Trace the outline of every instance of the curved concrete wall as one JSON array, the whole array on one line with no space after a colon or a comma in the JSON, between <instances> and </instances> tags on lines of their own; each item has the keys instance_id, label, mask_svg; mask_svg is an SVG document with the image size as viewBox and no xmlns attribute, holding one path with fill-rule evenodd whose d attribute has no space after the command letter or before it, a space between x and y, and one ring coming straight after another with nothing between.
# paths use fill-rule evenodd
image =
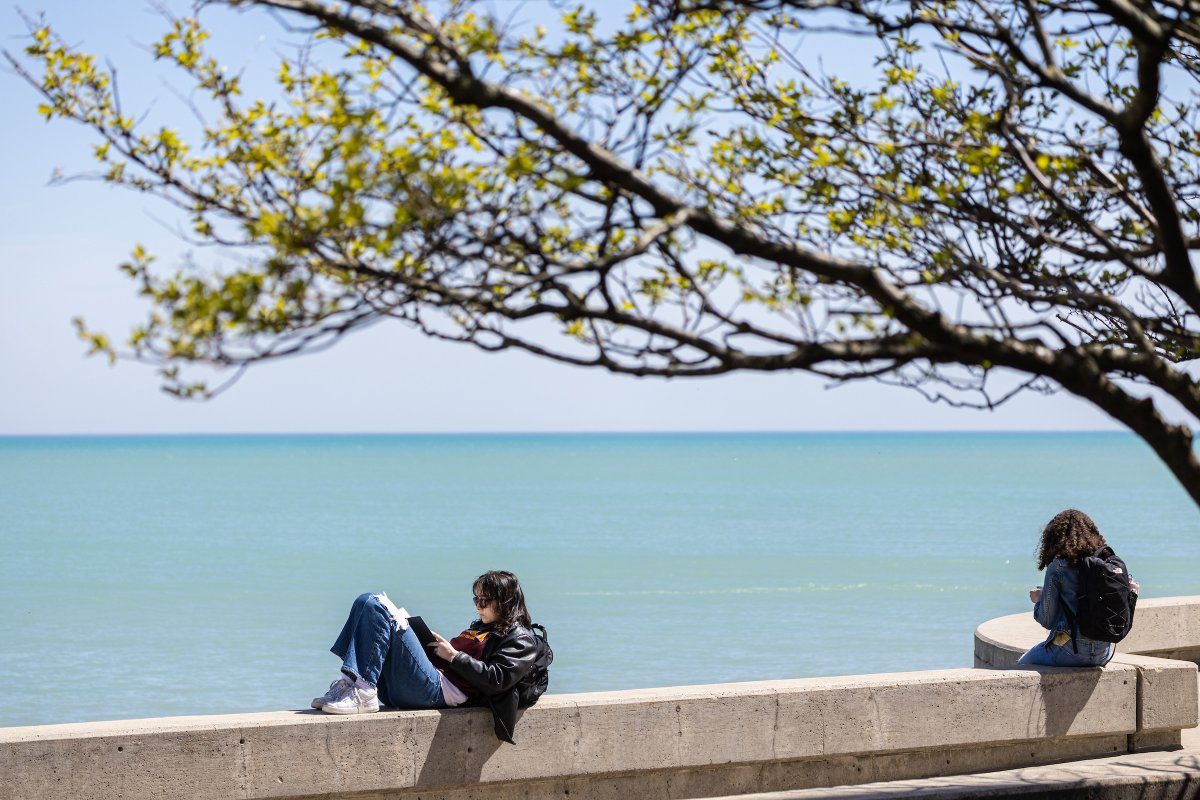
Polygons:
<instances>
[{"instance_id":1,"label":"curved concrete wall","mask_svg":"<svg viewBox=\"0 0 1200 800\"><path fill-rule=\"evenodd\" d=\"M1139 600L1135 615L1135 623L1128 637L1117 645L1117 654L1136 654L1196 662L1200 660L1200 595ZM975 632L975 666L980 667L1004 667L1015 665L1017 658L1030 647L1046 638L1047 633L1027 612L997 618L981 624Z\"/></svg>"},{"instance_id":2,"label":"curved concrete wall","mask_svg":"<svg viewBox=\"0 0 1200 800\"><path fill-rule=\"evenodd\" d=\"M307 711L60 725L0 729L0 761L5 771L0 798L438 798L445 800L563 797L617 800L645 796L688 798L994 770L1125 752L1131 746L1171 746L1181 729L1197 724L1195 665L1130 655L1102 669L965 669L548 696L522 716L515 746L500 745L492 735L490 713L473 708L434 712L391 711L359 717L333 717ZM981 625L975 650L999 662L1029 634L1017 622ZM1192 606L1162 602L1164 618Z\"/></svg>"}]
</instances>

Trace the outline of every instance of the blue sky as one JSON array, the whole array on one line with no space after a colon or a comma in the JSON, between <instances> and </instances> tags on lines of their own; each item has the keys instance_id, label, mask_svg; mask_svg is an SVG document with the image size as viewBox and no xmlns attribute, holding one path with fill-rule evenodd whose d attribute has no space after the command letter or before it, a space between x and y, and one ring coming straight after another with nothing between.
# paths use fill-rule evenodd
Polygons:
<instances>
[{"instance_id":1,"label":"blue sky","mask_svg":"<svg viewBox=\"0 0 1200 800\"><path fill-rule=\"evenodd\" d=\"M84 180L53 188L46 183L56 168L69 175L89 170L92 138L80 127L40 119L35 92L5 68L0 78L0 98L6 111L0 230L0 435L50 433L689 430L1062 430L1115 428L1106 416L1072 397L1024 397L992 414L929 404L914 393L866 383L829 390L823 380L797 374L742 375L686 380L637 379L542 362L522 354L486 354L463 346L431 341L400 325L384 323L352 336L327 352L254 368L234 388L209 403L181 402L161 393L152 367L86 358L69 320L80 314L94 327L120 336L146 312L116 267L139 241L168 262L188 250L169 230L170 210L152 199ZM107 4L77 0L37 0L21 6L26 13L42 13L70 41L113 62L128 107L169 117L180 82L153 63L143 47L157 37L165 25L148 4L133 0ZM261 13L236 13L214 8L204 19L230 66L273 64L282 45L279 25ZM0 14L3 48L19 52L24 24L15 10Z\"/></svg>"}]
</instances>

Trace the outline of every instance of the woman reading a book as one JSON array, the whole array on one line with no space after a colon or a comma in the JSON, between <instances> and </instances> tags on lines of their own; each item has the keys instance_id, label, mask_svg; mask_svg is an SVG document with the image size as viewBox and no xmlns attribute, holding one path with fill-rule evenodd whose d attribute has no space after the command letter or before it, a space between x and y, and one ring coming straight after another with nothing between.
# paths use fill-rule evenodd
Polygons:
<instances>
[{"instance_id":1,"label":"woman reading a book","mask_svg":"<svg viewBox=\"0 0 1200 800\"><path fill-rule=\"evenodd\" d=\"M355 599L344 627L330 650L342 660L341 673L322 697L313 699L311 706L329 714L358 714L378 711L381 704L400 709L439 709L467 705L490 705L496 717L497 736L510 742L516 713L515 687L531 671L538 651L519 579L508 571L489 571L478 577L472 587L478 619L450 641L433 632L429 646L423 646L414 627L424 627L419 617L412 625L406 610L397 607L382 593L366 593ZM512 695L511 714L497 711L497 699Z\"/></svg>"}]
</instances>

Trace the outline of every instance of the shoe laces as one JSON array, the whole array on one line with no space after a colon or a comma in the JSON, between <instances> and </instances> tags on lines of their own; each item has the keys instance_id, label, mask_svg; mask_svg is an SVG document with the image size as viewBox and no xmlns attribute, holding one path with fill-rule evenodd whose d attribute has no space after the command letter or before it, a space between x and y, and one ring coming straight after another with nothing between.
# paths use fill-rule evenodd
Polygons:
<instances>
[{"instance_id":1,"label":"shoe laces","mask_svg":"<svg viewBox=\"0 0 1200 800\"><path fill-rule=\"evenodd\" d=\"M326 694L326 701L335 701L340 699L346 695L353 686L353 682L349 681L344 677L340 677L332 682Z\"/></svg>"}]
</instances>

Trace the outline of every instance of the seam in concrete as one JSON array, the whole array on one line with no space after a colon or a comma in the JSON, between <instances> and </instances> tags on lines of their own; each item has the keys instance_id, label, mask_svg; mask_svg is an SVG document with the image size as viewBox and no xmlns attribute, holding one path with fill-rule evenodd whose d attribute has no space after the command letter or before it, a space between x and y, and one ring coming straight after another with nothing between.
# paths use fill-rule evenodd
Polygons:
<instances>
[{"instance_id":1,"label":"seam in concrete","mask_svg":"<svg viewBox=\"0 0 1200 800\"><path fill-rule=\"evenodd\" d=\"M1039 696L1031 696L1026 727L1027 734L1031 736L1036 736L1045 733L1044 717L1042 713L1044 704Z\"/></svg>"},{"instance_id":2,"label":"seam in concrete","mask_svg":"<svg viewBox=\"0 0 1200 800\"><path fill-rule=\"evenodd\" d=\"M676 703L674 708L675 734L672 746L677 761L682 757L684 746L684 730L681 704Z\"/></svg>"},{"instance_id":3,"label":"seam in concrete","mask_svg":"<svg viewBox=\"0 0 1200 800\"><path fill-rule=\"evenodd\" d=\"M883 729L883 721L876 692L873 689L868 691L868 695L872 708L872 720L874 727L874 742L881 742L886 741Z\"/></svg>"},{"instance_id":4,"label":"seam in concrete","mask_svg":"<svg viewBox=\"0 0 1200 800\"><path fill-rule=\"evenodd\" d=\"M779 693L775 691L774 696L774 715L772 731L771 750L773 760L778 758L778 738L780 721L781 705L781 699Z\"/></svg>"},{"instance_id":5,"label":"seam in concrete","mask_svg":"<svg viewBox=\"0 0 1200 800\"><path fill-rule=\"evenodd\" d=\"M576 703L573 708L573 713L572 717L574 722L575 730L572 752L573 753L572 762L573 772L577 774L581 771L580 756L580 746L584 735L583 724L580 706ZM676 743L676 747L680 746Z\"/></svg>"},{"instance_id":6,"label":"seam in concrete","mask_svg":"<svg viewBox=\"0 0 1200 800\"><path fill-rule=\"evenodd\" d=\"M1143 670L1139 668L1137 671L1136 684L1136 701L1135 714L1137 731L1142 731L1144 724L1144 707L1146 695L1146 683ZM1130 752L1133 751L1135 737L1131 735L1129 745Z\"/></svg>"},{"instance_id":7,"label":"seam in concrete","mask_svg":"<svg viewBox=\"0 0 1200 800\"><path fill-rule=\"evenodd\" d=\"M249 756L248 752L249 748L246 743L246 730L242 728L236 729L239 739L239 771L238 780L243 798L248 798L250 795L249 764Z\"/></svg>"},{"instance_id":8,"label":"seam in concrete","mask_svg":"<svg viewBox=\"0 0 1200 800\"><path fill-rule=\"evenodd\" d=\"M827 751L826 749L828 740L827 717L825 708L818 709L818 716L820 724L821 734L820 741L818 744L818 753L822 756L826 755Z\"/></svg>"}]
</instances>

